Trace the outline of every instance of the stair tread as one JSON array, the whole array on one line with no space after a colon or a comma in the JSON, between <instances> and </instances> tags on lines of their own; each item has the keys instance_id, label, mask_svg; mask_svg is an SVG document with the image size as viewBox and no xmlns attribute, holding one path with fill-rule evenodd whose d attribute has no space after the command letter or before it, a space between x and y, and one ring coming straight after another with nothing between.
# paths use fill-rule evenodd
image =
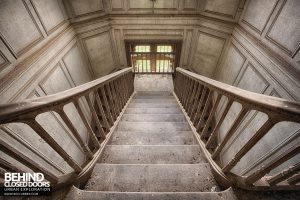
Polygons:
<instances>
[{"instance_id":1,"label":"stair tread","mask_svg":"<svg viewBox=\"0 0 300 200\"><path fill-rule=\"evenodd\" d=\"M203 154L200 150L199 145L107 145L101 157L98 162L101 163L126 164L187 164L200 163L206 162L205 158Z\"/></svg>"},{"instance_id":2,"label":"stair tread","mask_svg":"<svg viewBox=\"0 0 300 200\"><path fill-rule=\"evenodd\" d=\"M151 96L155 95L164 96L173 96L172 92L168 91L138 91L136 95L147 95Z\"/></svg>"},{"instance_id":3,"label":"stair tread","mask_svg":"<svg viewBox=\"0 0 300 200\"><path fill-rule=\"evenodd\" d=\"M125 114L182 114L182 112L179 106L175 107L163 108L152 108L148 107L140 108L130 108L128 107L124 113Z\"/></svg>"},{"instance_id":4,"label":"stair tread","mask_svg":"<svg viewBox=\"0 0 300 200\"><path fill-rule=\"evenodd\" d=\"M87 191L81 190L75 187L73 187L65 199L68 200L82 200L86 199L95 200L97 199L108 200L112 199L117 200L129 200L127 199L134 200L237 200L231 188L221 192L119 192Z\"/></svg>"},{"instance_id":5,"label":"stair tread","mask_svg":"<svg viewBox=\"0 0 300 200\"><path fill-rule=\"evenodd\" d=\"M197 164L103 164L97 163L89 180L86 186L86 190L95 191L108 191L131 192L196 192L211 191L211 188L218 187L212 175L209 164L205 163Z\"/></svg>"},{"instance_id":6,"label":"stair tread","mask_svg":"<svg viewBox=\"0 0 300 200\"><path fill-rule=\"evenodd\" d=\"M144 145L142 144L149 145L161 145L168 144L181 145L185 145L196 144L192 131L181 131L165 132L163 135L159 132L153 132L149 134L149 132L129 131L115 131L112 135L109 144L121 145L123 144L128 145L132 144L139 145L137 144Z\"/></svg>"},{"instance_id":7,"label":"stair tread","mask_svg":"<svg viewBox=\"0 0 300 200\"><path fill-rule=\"evenodd\" d=\"M159 132L163 134L166 132L177 131L189 131L190 129L190 127L188 123L186 122L132 122L120 121L116 129L116 130L121 131L131 131L150 132Z\"/></svg>"},{"instance_id":8,"label":"stair tread","mask_svg":"<svg viewBox=\"0 0 300 200\"><path fill-rule=\"evenodd\" d=\"M128 106L128 108L179 108L179 106L177 102L169 102L171 103L165 102L165 103L163 102L159 103L155 102L157 103L130 103Z\"/></svg>"},{"instance_id":9,"label":"stair tread","mask_svg":"<svg viewBox=\"0 0 300 200\"><path fill-rule=\"evenodd\" d=\"M168 103L168 104L170 103L177 104L176 100L174 98L166 99L158 99L160 98L151 99L147 98L141 99L136 98L138 99L131 99L133 100L129 103L153 103L153 104L157 103L161 104L159 103Z\"/></svg>"},{"instance_id":10,"label":"stair tread","mask_svg":"<svg viewBox=\"0 0 300 200\"><path fill-rule=\"evenodd\" d=\"M124 114L121 119L121 121L136 122L186 122L185 116L182 114Z\"/></svg>"},{"instance_id":11,"label":"stair tread","mask_svg":"<svg viewBox=\"0 0 300 200\"><path fill-rule=\"evenodd\" d=\"M134 96L133 99L174 99L174 96L172 95L148 95L138 94Z\"/></svg>"}]
</instances>

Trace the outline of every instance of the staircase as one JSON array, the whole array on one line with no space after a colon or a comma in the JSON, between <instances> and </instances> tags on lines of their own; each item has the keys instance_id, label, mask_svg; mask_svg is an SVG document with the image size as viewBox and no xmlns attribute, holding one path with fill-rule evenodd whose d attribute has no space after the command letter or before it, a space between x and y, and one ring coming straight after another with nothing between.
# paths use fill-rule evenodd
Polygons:
<instances>
[{"instance_id":1,"label":"staircase","mask_svg":"<svg viewBox=\"0 0 300 200\"><path fill-rule=\"evenodd\" d=\"M213 177L210 167L205 158L181 110L172 93L168 92L138 92L129 104L117 127L110 140L104 149L103 153L95 167L90 178L83 191L79 190L74 187L66 199L176 199L225 199L234 199L230 191L218 192L220 189Z\"/></svg>"},{"instance_id":2,"label":"staircase","mask_svg":"<svg viewBox=\"0 0 300 200\"><path fill-rule=\"evenodd\" d=\"M0 147L1 151L0 166L0 177L6 172L42 172L60 197L64 196L66 187L72 186L65 199L216 199L243 199L247 200L262 199L297 199L300 195L299 155L300 151L299 135L300 121L300 103L247 91L212 80L177 67L173 80L174 92L134 92L134 75L131 68L126 68L77 87L51 95L30 99L15 103L0 105L0 122L1 128ZM259 126L246 126L253 111L260 112L269 117L256 116L254 121ZM221 125L231 123L226 129ZM232 152L228 157L223 151ZM241 104L239 111L235 104ZM240 130L247 131L242 136ZM224 138L219 138L221 130ZM282 138L274 141L274 136ZM238 142L234 145L233 141L243 141L243 143ZM285 125L289 129L282 129ZM91 177L86 184L87 177Z\"/></svg>"}]
</instances>

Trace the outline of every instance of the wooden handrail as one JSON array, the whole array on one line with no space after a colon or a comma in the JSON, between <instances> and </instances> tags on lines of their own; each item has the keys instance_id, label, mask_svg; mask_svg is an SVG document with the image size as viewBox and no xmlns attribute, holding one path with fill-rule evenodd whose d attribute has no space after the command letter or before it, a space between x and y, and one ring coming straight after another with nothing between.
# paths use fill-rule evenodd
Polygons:
<instances>
[{"instance_id":1,"label":"wooden handrail","mask_svg":"<svg viewBox=\"0 0 300 200\"><path fill-rule=\"evenodd\" d=\"M181 73L187 76L192 79L200 82L206 87L217 92L226 96L234 98L238 103L242 102L246 105L250 107L255 107L257 111L261 111L265 113L269 113L275 116L276 114L279 118L294 117L288 121L300 122L300 103L280 98L256 93L241 89L221 82L199 75L181 68L176 68L176 71Z\"/></svg>"},{"instance_id":2,"label":"wooden handrail","mask_svg":"<svg viewBox=\"0 0 300 200\"><path fill-rule=\"evenodd\" d=\"M281 169L284 175L277 174L273 176L268 173L300 153L299 141L292 145L286 144L283 146L279 156L261 161L264 164L258 166L246 176L239 175L232 170L258 142L263 142L262 139L265 136L279 123L293 122L300 125L300 103L248 91L216 81L181 68L177 68L174 80L174 91L186 114L189 118L199 142L204 151L216 172L222 178L221 182L228 184L235 185L247 189L269 188L274 189L300 189L299 185L294 185L295 181L286 180L295 173L297 173L298 168L286 169ZM243 125L251 110L265 114L267 118L263 123L256 127L254 131L248 139L243 141L241 147L233 147L228 143L239 136L237 132L250 127ZM227 153L229 149L234 148L232 158L227 161L223 161L224 151L225 146ZM231 116L226 121L231 120L231 125L226 131L222 129L222 125L231 111ZM238 103L241 109L237 112L233 105ZM217 137L222 131L222 137ZM221 105L219 112L216 109ZM299 180L296 176L295 180Z\"/></svg>"},{"instance_id":3,"label":"wooden handrail","mask_svg":"<svg viewBox=\"0 0 300 200\"><path fill-rule=\"evenodd\" d=\"M8 104L0 104L0 124L8 123L11 121L13 121L21 115L30 112L38 111L45 108L47 109L54 105L56 106L60 104L64 104L80 97L84 96L86 94L90 91L94 90L119 77L123 75L132 71L132 68L127 68L105 76L95 80L81 85L61 92L50 95L45 96L32 99L25 100L21 102L12 103Z\"/></svg>"},{"instance_id":4,"label":"wooden handrail","mask_svg":"<svg viewBox=\"0 0 300 200\"><path fill-rule=\"evenodd\" d=\"M33 152L38 153L44 151L47 155L41 153L40 161L35 160L27 155L11 143L4 137L0 139L0 149L7 155L18 161L21 165L0 159L0 167L8 171L19 172L24 172L22 165L34 171L44 172L46 179L51 182L53 186L67 183L71 183L89 172L102 151L103 147L102 143L106 141L106 135L111 132L111 128L115 127L115 123L127 102L130 98L134 91L133 81L134 75L131 68L126 68L82 85L48 96L25 100L21 102L0 105L0 124L1 128L7 128L14 130L13 124L17 124L22 127L27 134L21 135L22 140L26 143L32 139L27 137L33 137L36 133L47 145L41 145L33 143L26 146L28 152ZM37 118L45 113L50 114L52 113L56 120L73 139L76 144L74 148L78 153L82 152L83 158L74 157L68 148L62 141L57 140L52 132L56 128L52 124L48 124L46 119L46 126ZM60 171L56 173L50 170L58 165L51 155L58 155L72 170L67 172ZM73 115L69 114L65 109L68 104L73 104L72 110ZM80 130L77 124L74 124L74 119L81 121L83 126ZM8 131L8 134L14 135L19 133ZM63 136L67 137L67 133L60 132ZM82 109L87 105L89 111ZM31 129L24 129L27 124ZM78 159L85 160L82 164ZM46 165L44 161L48 161Z\"/></svg>"}]
</instances>

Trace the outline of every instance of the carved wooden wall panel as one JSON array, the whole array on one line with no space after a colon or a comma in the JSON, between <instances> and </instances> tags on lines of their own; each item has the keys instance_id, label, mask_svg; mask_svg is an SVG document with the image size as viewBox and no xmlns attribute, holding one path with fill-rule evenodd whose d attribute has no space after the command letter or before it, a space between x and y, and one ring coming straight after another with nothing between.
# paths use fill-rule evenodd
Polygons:
<instances>
[{"instance_id":1,"label":"carved wooden wall panel","mask_svg":"<svg viewBox=\"0 0 300 200\"><path fill-rule=\"evenodd\" d=\"M83 37L83 42L85 47L85 51L86 51L94 73L96 77L100 77L109 73L113 70L115 66L113 52L112 47L112 43L110 37L109 32L103 32L105 33L101 33L87 37Z\"/></svg>"},{"instance_id":2,"label":"carved wooden wall panel","mask_svg":"<svg viewBox=\"0 0 300 200\"><path fill-rule=\"evenodd\" d=\"M102 1L98 0L89 0L87 4L87 1L85 0L72 0L68 1L70 2L72 9L74 15L77 16L92 14L92 13L99 12L103 11L103 5Z\"/></svg>"},{"instance_id":3,"label":"carved wooden wall panel","mask_svg":"<svg viewBox=\"0 0 300 200\"><path fill-rule=\"evenodd\" d=\"M235 81L240 71L246 60L246 57L232 44L230 44L230 46L226 54L224 62L218 70L219 72L217 76L217 80L219 80L225 83L229 84L233 84Z\"/></svg>"},{"instance_id":4,"label":"carved wooden wall panel","mask_svg":"<svg viewBox=\"0 0 300 200\"><path fill-rule=\"evenodd\" d=\"M270 17L276 6L279 0L267 0L263 1L255 0L251 0L253 1L248 1L248 3L246 6L245 11L241 20L244 23L250 28L259 34L261 34L270 18Z\"/></svg>"},{"instance_id":5,"label":"carved wooden wall panel","mask_svg":"<svg viewBox=\"0 0 300 200\"><path fill-rule=\"evenodd\" d=\"M25 1L15 0L8 1L0 1L0 36L5 42L8 47L15 57L19 57L23 54L33 46L43 39L43 36L38 27L32 16L28 11L28 8Z\"/></svg>"},{"instance_id":6,"label":"carved wooden wall panel","mask_svg":"<svg viewBox=\"0 0 300 200\"><path fill-rule=\"evenodd\" d=\"M125 9L125 0L110 0L111 10L114 11L124 11Z\"/></svg>"},{"instance_id":7,"label":"carved wooden wall panel","mask_svg":"<svg viewBox=\"0 0 300 200\"><path fill-rule=\"evenodd\" d=\"M92 78L91 77L91 72L89 72L89 68L87 67L87 63L85 62L84 57L80 51L80 49L76 43L67 53L66 53L62 59L65 66L73 81L75 86L81 85L81 84L89 82ZM78 59L73 59L76 58Z\"/></svg>"},{"instance_id":8,"label":"carved wooden wall panel","mask_svg":"<svg viewBox=\"0 0 300 200\"><path fill-rule=\"evenodd\" d=\"M205 12L210 13L216 15L222 16L226 18L230 18L234 19L237 13L240 1L241 0L208 0L205 7Z\"/></svg>"},{"instance_id":9,"label":"carved wooden wall panel","mask_svg":"<svg viewBox=\"0 0 300 200\"><path fill-rule=\"evenodd\" d=\"M209 34L202 32L200 32L197 44L197 47L193 62L193 68L196 72L200 74L204 74L209 77L213 77L212 76L217 65L221 54L225 43L225 39Z\"/></svg>"},{"instance_id":10,"label":"carved wooden wall panel","mask_svg":"<svg viewBox=\"0 0 300 200\"><path fill-rule=\"evenodd\" d=\"M299 29L300 25L300 14L299 10L300 6L300 1L296 0L287 0L285 4L283 4L281 10L277 15L271 26L268 31L267 36L267 38L284 51L291 57L292 57L296 54L300 47L300 33Z\"/></svg>"},{"instance_id":11,"label":"carved wooden wall panel","mask_svg":"<svg viewBox=\"0 0 300 200\"><path fill-rule=\"evenodd\" d=\"M65 17L63 11L62 11L60 6L58 0L46 0L42 1L38 0L33 0L31 1L37 13L44 28L48 34L49 34L59 27L61 25L62 25L65 20Z\"/></svg>"}]
</instances>

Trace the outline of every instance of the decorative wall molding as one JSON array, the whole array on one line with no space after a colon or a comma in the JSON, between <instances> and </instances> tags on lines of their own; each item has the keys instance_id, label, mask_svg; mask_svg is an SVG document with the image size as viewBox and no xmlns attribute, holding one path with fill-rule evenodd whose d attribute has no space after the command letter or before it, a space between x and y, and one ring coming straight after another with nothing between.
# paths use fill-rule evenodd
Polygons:
<instances>
[{"instance_id":1,"label":"decorative wall molding","mask_svg":"<svg viewBox=\"0 0 300 200\"><path fill-rule=\"evenodd\" d=\"M261 29L257 28L254 24L252 24L248 21L247 20L246 18L245 20L245 12L247 12L247 9L251 9L249 7L250 1L247 2L247 4L244 9L245 11L242 17L241 18L241 22L243 23L255 32L260 35L261 35L263 31L267 25L275 9L278 4L279 0L276 0L274 3L267 16L267 18L264 23L264 24Z\"/></svg>"},{"instance_id":2,"label":"decorative wall molding","mask_svg":"<svg viewBox=\"0 0 300 200\"><path fill-rule=\"evenodd\" d=\"M207 8L207 4L211 2L207 2L206 7L205 5L204 13L215 15L222 17L228 18L233 20L234 19L236 18L237 14L238 14L240 1L238 0L237 0L235 4L234 4L235 6L234 11L231 13L219 12L213 9L209 9ZM233 4L233 2L223 2L223 4L224 6L224 3L231 4ZM218 0L213 0L216 1Z\"/></svg>"},{"instance_id":3,"label":"decorative wall molding","mask_svg":"<svg viewBox=\"0 0 300 200\"><path fill-rule=\"evenodd\" d=\"M10 63L3 53L0 51L0 73L7 65L11 64Z\"/></svg>"},{"instance_id":4,"label":"decorative wall molding","mask_svg":"<svg viewBox=\"0 0 300 200\"><path fill-rule=\"evenodd\" d=\"M16 58L18 58L34 46L43 40L44 37L36 22L25 1L26 0L22 0L22 5L25 7L17 7L20 9L24 8L29 17L29 18L36 29L38 36L25 44L25 46L19 47L21 49L15 49L17 48L12 46L14 45L12 43L15 41L10 41L8 40L6 35L0 29L0 36L7 47L14 56ZM16 32L12 34L17 34ZM23 17L25 17L24 15Z\"/></svg>"},{"instance_id":5,"label":"decorative wall molding","mask_svg":"<svg viewBox=\"0 0 300 200\"><path fill-rule=\"evenodd\" d=\"M249 58L253 59L254 60L258 63L265 72L266 76L269 76L275 82L275 86L279 86L283 88L286 93L293 99L296 99L300 97L296 97L295 94L292 93L289 88L288 88L283 84L282 83L282 78L284 77L279 78L278 76L274 75L274 73L270 67L268 67L262 63L262 61L252 52L248 49L244 42L242 42L237 38L235 34L232 36L234 41L240 46L242 47L244 51L248 54Z\"/></svg>"},{"instance_id":6,"label":"decorative wall molding","mask_svg":"<svg viewBox=\"0 0 300 200\"><path fill-rule=\"evenodd\" d=\"M298 42L296 47L294 49L290 49L283 44L279 41L274 38L270 35L273 28L282 12L283 8L286 6L288 1L286 0L284 0L278 12L277 13L275 18L268 30L266 34L266 39L276 46L280 48L282 50L288 55L293 58L299 50L300 49L300 38L298 38L299 40L294 42ZM290 30L285 30L288 31L292 31Z\"/></svg>"},{"instance_id":7,"label":"decorative wall molding","mask_svg":"<svg viewBox=\"0 0 300 200\"><path fill-rule=\"evenodd\" d=\"M8 98L10 99L5 101L10 102L12 102L20 98L21 95L30 88L35 85L34 82L40 78L44 74L48 75L48 71L46 74L45 72L52 66L54 61L60 59L61 54L65 49L65 48L73 42L76 42L75 37L71 37L69 41L68 41L64 44L62 46L56 53L52 55L52 57L48 60L41 66L37 67L34 65L30 64L27 69L21 73L23 74L16 74L15 80L8 85L5 85L7 86L0 88L3 90L0 92L0 96L5 95L6 90L7 92L9 89L11 94L13 92L13 95ZM14 85L15 84L19 82L22 82L21 87L15 88ZM24 78L25 74L28 76L30 75L30 78L26 79ZM29 73L29 71L33 71L31 72ZM12 90L13 86L14 88L13 90ZM17 90L15 92L12 91ZM33 73L32 75L29 74Z\"/></svg>"},{"instance_id":8,"label":"decorative wall molding","mask_svg":"<svg viewBox=\"0 0 300 200\"><path fill-rule=\"evenodd\" d=\"M63 15L63 12L60 10L63 18L61 21L52 27L50 27L50 28L46 26L45 19L43 19L42 14L43 14L41 10L40 12L35 2L37 0L30 0L31 3L36 13L38 18L47 34L48 35L49 35L55 31L56 30L60 28L66 21L66 20ZM60 9L59 5L58 1L56 0L52 0L53 2L56 1L59 9Z\"/></svg>"}]
</instances>

